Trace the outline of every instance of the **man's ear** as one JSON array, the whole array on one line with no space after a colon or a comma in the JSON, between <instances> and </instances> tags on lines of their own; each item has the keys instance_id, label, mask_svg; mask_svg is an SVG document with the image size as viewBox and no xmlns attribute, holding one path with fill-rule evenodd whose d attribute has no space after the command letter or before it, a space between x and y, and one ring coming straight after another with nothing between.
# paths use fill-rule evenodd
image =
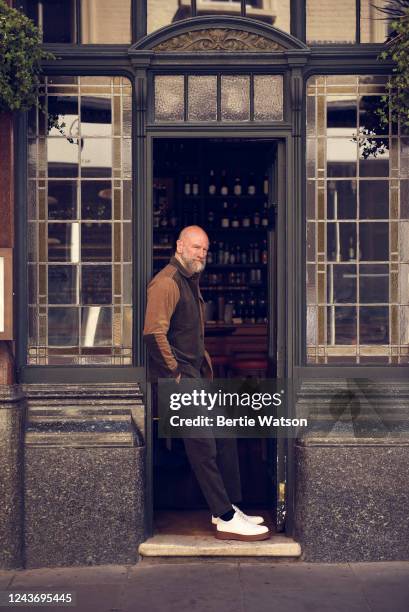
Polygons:
<instances>
[{"instance_id":1,"label":"man's ear","mask_svg":"<svg viewBox=\"0 0 409 612\"><path fill-rule=\"evenodd\" d=\"M182 248L183 244L181 240L177 240L176 243L176 252L180 254L182 252Z\"/></svg>"}]
</instances>

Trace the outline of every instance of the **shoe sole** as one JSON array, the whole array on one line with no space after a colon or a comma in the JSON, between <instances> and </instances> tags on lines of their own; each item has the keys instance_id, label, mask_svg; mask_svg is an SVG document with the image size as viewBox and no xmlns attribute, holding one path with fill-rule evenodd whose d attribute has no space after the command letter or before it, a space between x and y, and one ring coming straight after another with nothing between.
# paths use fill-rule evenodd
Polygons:
<instances>
[{"instance_id":1,"label":"shoe sole","mask_svg":"<svg viewBox=\"0 0 409 612\"><path fill-rule=\"evenodd\" d=\"M261 526L265 525L264 519L262 523L254 523L250 522L252 525L256 525ZM217 527L217 523L210 522L213 527Z\"/></svg>"},{"instance_id":2,"label":"shoe sole","mask_svg":"<svg viewBox=\"0 0 409 612\"><path fill-rule=\"evenodd\" d=\"M216 531L215 536L217 539L226 540L252 541L259 541L271 538L270 537L270 531L261 534L249 535L227 532L220 531Z\"/></svg>"}]
</instances>

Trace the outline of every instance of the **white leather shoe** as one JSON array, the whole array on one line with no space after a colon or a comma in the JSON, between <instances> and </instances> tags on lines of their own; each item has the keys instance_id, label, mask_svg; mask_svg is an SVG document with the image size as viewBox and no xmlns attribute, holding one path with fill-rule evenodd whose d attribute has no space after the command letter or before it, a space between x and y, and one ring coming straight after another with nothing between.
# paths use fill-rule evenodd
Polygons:
<instances>
[{"instance_id":1,"label":"white leather shoe","mask_svg":"<svg viewBox=\"0 0 409 612\"><path fill-rule=\"evenodd\" d=\"M246 541L256 541L268 539L270 535L269 529L264 525L256 525L243 518L237 511L235 513L232 519L228 521L219 518L216 527L215 537L218 539L222 539Z\"/></svg>"},{"instance_id":2,"label":"white leather shoe","mask_svg":"<svg viewBox=\"0 0 409 612\"><path fill-rule=\"evenodd\" d=\"M254 515L254 516L246 514L233 504L232 503L232 508L240 515L246 520L247 520L253 524L254 524L258 525L263 523L265 519L261 516ZM212 517L211 521L213 525L217 525L218 517L216 517L212 515Z\"/></svg>"}]
</instances>

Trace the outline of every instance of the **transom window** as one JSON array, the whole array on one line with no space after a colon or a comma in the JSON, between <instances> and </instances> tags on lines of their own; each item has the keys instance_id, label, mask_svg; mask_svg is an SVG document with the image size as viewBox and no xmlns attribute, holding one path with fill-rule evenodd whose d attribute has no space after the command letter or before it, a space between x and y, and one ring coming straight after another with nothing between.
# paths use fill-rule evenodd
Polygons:
<instances>
[{"instance_id":1,"label":"transom window","mask_svg":"<svg viewBox=\"0 0 409 612\"><path fill-rule=\"evenodd\" d=\"M283 75L209 75L205 76L187 75L155 75L155 122L243 122L247 121L262 122L283 121Z\"/></svg>"},{"instance_id":2,"label":"transom window","mask_svg":"<svg viewBox=\"0 0 409 612\"><path fill-rule=\"evenodd\" d=\"M307 355L309 363L383 363L400 364L409 363L409 137L394 127L387 130L377 122L376 108L381 104L387 78L379 76L320 76L309 79L307 89L307 319Z\"/></svg>"},{"instance_id":3,"label":"transom window","mask_svg":"<svg viewBox=\"0 0 409 612\"><path fill-rule=\"evenodd\" d=\"M122 77L70 77L44 77L39 92L40 101L50 117L58 118L59 128L49 126L44 112L36 110L30 113L29 127L28 204L28 279L29 313L28 365L103 364L119 365L132 363L132 293L131 116L132 94L130 82Z\"/></svg>"}]
</instances>

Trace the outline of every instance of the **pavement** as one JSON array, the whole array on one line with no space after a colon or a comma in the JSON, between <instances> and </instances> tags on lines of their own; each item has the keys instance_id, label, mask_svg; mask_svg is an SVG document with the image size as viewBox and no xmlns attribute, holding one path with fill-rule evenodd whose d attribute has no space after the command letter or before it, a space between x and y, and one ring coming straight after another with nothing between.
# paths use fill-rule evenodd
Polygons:
<instances>
[{"instance_id":1,"label":"pavement","mask_svg":"<svg viewBox=\"0 0 409 612\"><path fill-rule=\"evenodd\" d=\"M409 612L409 562L372 562L337 564L308 563L300 561L285 562L261 561L189 560L182 559L154 561L144 559L134 566L110 566L44 569L0 572L0 591L54 591L75 593L76 605L71 607L51 605L21 608L30 610L91 612L318 612ZM18 606L0 607L0 609L11 609Z\"/></svg>"}]
</instances>

